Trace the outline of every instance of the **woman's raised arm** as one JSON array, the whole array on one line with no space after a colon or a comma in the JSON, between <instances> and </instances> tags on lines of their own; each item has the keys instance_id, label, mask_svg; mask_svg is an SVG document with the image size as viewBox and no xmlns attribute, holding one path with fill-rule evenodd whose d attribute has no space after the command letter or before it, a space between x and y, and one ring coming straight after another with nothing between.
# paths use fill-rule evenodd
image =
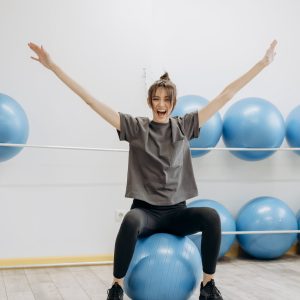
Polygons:
<instances>
[{"instance_id":1,"label":"woman's raised arm","mask_svg":"<svg viewBox=\"0 0 300 300\"><path fill-rule=\"evenodd\" d=\"M37 61L50 70L64 83L75 93L83 100L96 112L104 119L114 127L120 131L120 118L119 113L115 111L111 108L105 104L101 102L96 99L91 95L68 75L56 64L53 61L50 56L43 47L30 42L28 45L30 49L34 51L37 57L31 57L32 59Z\"/></svg>"},{"instance_id":2,"label":"woman's raised arm","mask_svg":"<svg viewBox=\"0 0 300 300\"><path fill-rule=\"evenodd\" d=\"M277 44L277 40L274 40L266 52L263 58L254 65L250 70L227 86L223 91L206 106L198 111L199 127L200 127L212 116L218 111L240 90L273 61L275 54L275 48Z\"/></svg>"}]
</instances>

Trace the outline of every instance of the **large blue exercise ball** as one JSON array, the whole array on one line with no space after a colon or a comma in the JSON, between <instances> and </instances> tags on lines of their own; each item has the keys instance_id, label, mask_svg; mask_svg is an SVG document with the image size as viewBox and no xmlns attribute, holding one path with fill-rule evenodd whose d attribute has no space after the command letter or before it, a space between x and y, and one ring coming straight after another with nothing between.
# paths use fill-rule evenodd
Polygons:
<instances>
[{"instance_id":1,"label":"large blue exercise ball","mask_svg":"<svg viewBox=\"0 0 300 300\"><path fill-rule=\"evenodd\" d=\"M264 196L265 197L259 197L252 200L242 207L238 214L236 223L237 227L237 231L258 231L281 230L297 230L298 226L296 216L286 203L277 198ZM273 259L281 256L288 251L295 242L297 238L297 233L291 233L285 234L246 234L237 236L240 245L245 252L254 257L260 259Z\"/></svg>"},{"instance_id":2,"label":"large blue exercise ball","mask_svg":"<svg viewBox=\"0 0 300 300\"><path fill-rule=\"evenodd\" d=\"M29 131L29 125L27 117L24 110L15 100L8 96L0 93L0 143L25 144L27 140ZM0 146L0 162L10 159L19 153L23 149L18 147L6 147Z\"/></svg>"},{"instance_id":3,"label":"large blue exercise ball","mask_svg":"<svg viewBox=\"0 0 300 300\"><path fill-rule=\"evenodd\" d=\"M286 140L290 147L295 147L299 148L300 146L300 105L299 105L290 112L286 120ZM300 155L300 151L293 151L299 155Z\"/></svg>"},{"instance_id":4,"label":"large blue exercise ball","mask_svg":"<svg viewBox=\"0 0 300 300\"><path fill-rule=\"evenodd\" d=\"M285 136L285 126L283 117L277 108L271 103L265 99L252 97L254 98L246 98L239 101L232 105L224 115L223 126L223 139L226 146L236 148L276 148L281 146ZM264 159L272 155L276 151L231 151L232 154L241 159L249 161L255 161Z\"/></svg>"},{"instance_id":5,"label":"large blue exercise ball","mask_svg":"<svg viewBox=\"0 0 300 300\"><path fill-rule=\"evenodd\" d=\"M143 239L139 239L136 245L133 257L124 280L124 288L126 293L131 299L138 300L157 300L161 299L168 300L185 300L189 298L199 283L202 270L201 260L200 255L196 247L191 240L186 237L180 237L168 234L159 233Z\"/></svg>"},{"instance_id":6,"label":"large blue exercise ball","mask_svg":"<svg viewBox=\"0 0 300 300\"><path fill-rule=\"evenodd\" d=\"M219 140L222 134L222 120L220 114L216 113L204 124L200 130L200 134L198 138L195 138L190 141L190 148L204 148L215 147ZM172 116L182 116L187 113L195 111L200 109L206 106L209 102L208 100L202 97L195 95L188 95L179 97L176 105L172 113ZM208 150L191 150L192 157L199 157L209 152Z\"/></svg>"},{"instance_id":7,"label":"large blue exercise ball","mask_svg":"<svg viewBox=\"0 0 300 300\"><path fill-rule=\"evenodd\" d=\"M232 232L236 231L236 226L235 221L233 217L227 208L218 202L213 200L205 199L201 200L195 200L191 202L186 206L191 207L208 207L212 208L216 210L220 217L221 223L221 228L222 232ZM235 239L235 234L225 235L223 233L220 248L219 257L223 257L227 253L231 247ZM201 234L195 234L189 236L198 248L201 254Z\"/></svg>"}]
</instances>

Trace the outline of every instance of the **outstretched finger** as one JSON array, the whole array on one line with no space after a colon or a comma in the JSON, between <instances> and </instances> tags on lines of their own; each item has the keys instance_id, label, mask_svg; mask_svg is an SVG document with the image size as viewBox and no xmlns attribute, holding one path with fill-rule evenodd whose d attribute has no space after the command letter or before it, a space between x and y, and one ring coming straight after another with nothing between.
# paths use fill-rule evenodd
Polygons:
<instances>
[{"instance_id":1,"label":"outstretched finger","mask_svg":"<svg viewBox=\"0 0 300 300\"><path fill-rule=\"evenodd\" d=\"M39 47L36 43L30 42L29 41L28 45L35 46L35 47Z\"/></svg>"},{"instance_id":2,"label":"outstretched finger","mask_svg":"<svg viewBox=\"0 0 300 300\"><path fill-rule=\"evenodd\" d=\"M33 43L29 43L28 45L30 49L37 53L38 52L40 51L40 47L37 45Z\"/></svg>"},{"instance_id":3,"label":"outstretched finger","mask_svg":"<svg viewBox=\"0 0 300 300\"><path fill-rule=\"evenodd\" d=\"M278 40L273 40L273 42L271 44L270 48L274 49L276 46L278 42L276 41Z\"/></svg>"}]
</instances>

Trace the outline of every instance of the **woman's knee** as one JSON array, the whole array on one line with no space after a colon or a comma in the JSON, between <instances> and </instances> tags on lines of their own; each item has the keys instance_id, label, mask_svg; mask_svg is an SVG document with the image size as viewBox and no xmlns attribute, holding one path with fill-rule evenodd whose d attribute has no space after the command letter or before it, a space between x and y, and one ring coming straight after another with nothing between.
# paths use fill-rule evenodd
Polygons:
<instances>
[{"instance_id":1,"label":"woman's knee","mask_svg":"<svg viewBox=\"0 0 300 300\"><path fill-rule=\"evenodd\" d=\"M214 221L212 222L220 223L220 217L217 211L218 210L216 210L212 208L207 208L209 211L210 218Z\"/></svg>"},{"instance_id":2,"label":"woman's knee","mask_svg":"<svg viewBox=\"0 0 300 300\"><path fill-rule=\"evenodd\" d=\"M211 227L217 229L215 230L220 230L221 228L221 222L220 217L218 213L215 209L211 208L207 208L208 221L208 225Z\"/></svg>"},{"instance_id":3,"label":"woman's knee","mask_svg":"<svg viewBox=\"0 0 300 300\"><path fill-rule=\"evenodd\" d=\"M136 209L133 209L128 212L127 213L124 217L121 225L121 229L124 230L129 231L133 233L137 233L141 231L142 228L145 221L144 222L144 217L140 210Z\"/></svg>"},{"instance_id":4,"label":"woman's knee","mask_svg":"<svg viewBox=\"0 0 300 300\"><path fill-rule=\"evenodd\" d=\"M220 217L218 213L215 209L208 207L202 207L200 208L196 208L196 210L195 212L197 216L196 219L199 219L200 222L200 219L203 224L204 222L204 226L208 228L215 228L219 230L221 226L221 224Z\"/></svg>"}]
</instances>

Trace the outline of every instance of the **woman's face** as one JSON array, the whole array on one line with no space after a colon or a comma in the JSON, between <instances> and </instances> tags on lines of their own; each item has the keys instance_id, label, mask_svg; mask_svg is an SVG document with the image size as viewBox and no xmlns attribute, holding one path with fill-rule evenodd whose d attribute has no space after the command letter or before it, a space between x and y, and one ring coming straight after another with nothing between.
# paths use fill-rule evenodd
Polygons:
<instances>
[{"instance_id":1,"label":"woman's face","mask_svg":"<svg viewBox=\"0 0 300 300\"><path fill-rule=\"evenodd\" d=\"M173 108L173 104L167 93L166 89L162 87L159 87L156 91L154 96L152 97L151 101L151 105L153 116L153 121L160 123L166 123L169 121L169 117L171 113Z\"/></svg>"}]
</instances>

